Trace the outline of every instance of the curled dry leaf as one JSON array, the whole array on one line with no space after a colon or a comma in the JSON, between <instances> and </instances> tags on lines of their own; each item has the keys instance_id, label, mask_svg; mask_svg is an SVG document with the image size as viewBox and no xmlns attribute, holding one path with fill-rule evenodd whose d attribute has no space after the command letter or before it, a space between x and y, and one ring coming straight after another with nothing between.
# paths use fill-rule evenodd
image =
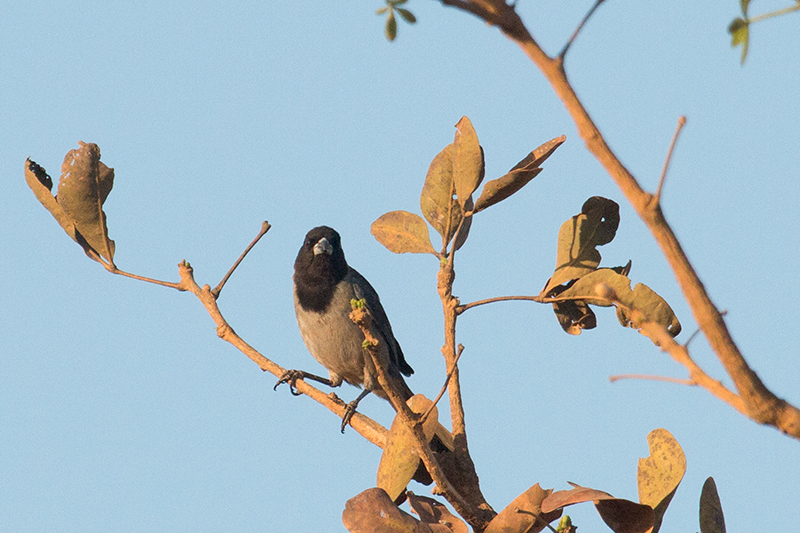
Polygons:
<instances>
[{"instance_id":1,"label":"curled dry leaf","mask_svg":"<svg viewBox=\"0 0 800 533\"><path fill-rule=\"evenodd\" d=\"M648 505L654 509L655 516L653 533L657 533L660 527L663 516L685 473L686 467L686 460L682 449L670 432L660 427L650 432L647 437L650 453L650 457L638 459L638 489L640 503Z\"/></svg>"},{"instance_id":2,"label":"curled dry leaf","mask_svg":"<svg viewBox=\"0 0 800 533\"><path fill-rule=\"evenodd\" d=\"M395 253L430 253L435 255L435 251L431 245L427 226L422 218L415 214L404 211L393 211L380 216L371 226L371 233L378 241L391 251Z\"/></svg>"},{"instance_id":3,"label":"curled dry leaf","mask_svg":"<svg viewBox=\"0 0 800 533\"><path fill-rule=\"evenodd\" d=\"M541 294L547 296L556 287L564 283L581 277L597 269L602 258L596 247L607 244L613 240L620 221L618 204L611 200L596 196L587 200L582 207L581 213L564 222L559 230L557 256L557 267Z\"/></svg>"},{"instance_id":4,"label":"curled dry leaf","mask_svg":"<svg viewBox=\"0 0 800 533\"><path fill-rule=\"evenodd\" d=\"M455 134L453 154L453 176L456 195L461 206L465 207L467 201L477 189L483 179L485 170L483 150L479 143L478 138L473 126L468 118L464 115L456 125L457 130Z\"/></svg>"},{"instance_id":5,"label":"curled dry leaf","mask_svg":"<svg viewBox=\"0 0 800 533\"><path fill-rule=\"evenodd\" d=\"M617 314L621 324L626 327L637 329L641 326L640 322L634 319L635 312L640 312L647 322L655 322L665 327L673 337L679 334L681 330L681 325L674 312L666 301L649 287L640 283L631 289L631 282L629 278L619 273L614 269L600 268L570 283L565 289L552 291L552 297L572 299L576 304L581 303L607 307L618 303ZM598 285L607 288L614 301L601 297L597 291ZM558 302L562 307L565 302ZM630 270L624 267L621 271Z\"/></svg>"},{"instance_id":6,"label":"curled dry leaf","mask_svg":"<svg viewBox=\"0 0 800 533\"><path fill-rule=\"evenodd\" d=\"M100 161L100 150L96 144L79 142L79 148L68 152L62 165L62 173L59 183L57 199L65 211L75 222L76 228L92 248L109 261L113 261L114 243L108 237L105 212L101 209L113 186L114 171Z\"/></svg>"},{"instance_id":7,"label":"curled dry leaf","mask_svg":"<svg viewBox=\"0 0 800 533\"><path fill-rule=\"evenodd\" d=\"M574 487L572 489L563 491L556 491L547 496L542 503L541 508L542 512L550 512L574 504L597 500L614 499L612 495L606 492L581 486L573 483L569 483Z\"/></svg>"},{"instance_id":8,"label":"curled dry leaf","mask_svg":"<svg viewBox=\"0 0 800 533\"><path fill-rule=\"evenodd\" d=\"M563 330L567 333L573 335L578 335L585 329L593 329L597 326L596 315L585 301L577 300L566 300L564 301L556 302L552 304L557 319ZM555 287L550 293L550 297L559 297L573 285L574 281L569 283Z\"/></svg>"},{"instance_id":9,"label":"curled dry leaf","mask_svg":"<svg viewBox=\"0 0 800 533\"><path fill-rule=\"evenodd\" d=\"M541 509L543 501L552 493L552 489L544 490L537 483L517 497L496 516L492 519L484 533L539 533L551 522L559 518L563 512L559 509L545 513Z\"/></svg>"},{"instance_id":10,"label":"curled dry leaf","mask_svg":"<svg viewBox=\"0 0 800 533\"><path fill-rule=\"evenodd\" d=\"M709 476L704 483L702 490L700 499L699 512L700 529L701 533L726 533L724 517L714 478Z\"/></svg>"},{"instance_id":11,"label":"curled dry leaf","mask_svg":"<svg viewBox=\"0 0 800 533\"><path fill-rule=\"evenodd\" d=\"M551 140L540 146L529 154L502 177L490 181L485 184L480 196L475 204L474 213L481 211L507 198L518 191L540 173L542 169L540 165L565 141L566 137L562 136Z\"/></svg>"},{"instance_id":12,"label":"curled dry leaf","mask_svg":"<svg viewBox=\"0 0 800 533\"><path fill-rule=\"evenodd\" d=\"M434 531L439 531L435 528L440 528L443 532L462 533L469 533L469 527L465 522L451 513L444 504L432 498L425 497L409 492L408 495L409 504L419 517L422 523L429 524Z\"/></svg>"},{"instance_id":13,"label":"curled dry leaf","mask_svg":"<svg viewBox=\"0 0 800 533\"><path fill-rule=\"evenodd\" d=\"M429 528L425 529L417 528L421 523L412 516L397 507L382 488L372 488L364 491L347 501L342 516L343 525L351 533L421 533L425 531L430 532Z\"/></svg>"},{"instance_id":14,"label":"curled dry leaf","mask_svg":"<svg viewBox=\"0 0 800 533\"><path fill-rule=\"evenodd\" d=\"M541 507L543 512L548 512L574 504L592 501L601 517L610 528L617 533L646 533L653 525L653 510L649 506L614 497L609 493L570 483L574 488L570 490L554 492L543 501Z\"/></svg>"},{"instance_id":15,"label":"curled dry leaf","mask_svg":"<svg viewBox=\"0 0 800 533\"><path fill-rule=\"evenodd\" d=\"M25 171L26 181L44 207L48 209L71 238L80 244L89 258L100 261L100 256L113 263L114 243L108 236L106 217L102 207L113 186L114 170L100 161L100 150L96 144L81 142L78 149L67 152L62 167L62 173L56 198L51 194L52 181L43 168L30 160L26 160Z\"/></svg>"}]
</instances>

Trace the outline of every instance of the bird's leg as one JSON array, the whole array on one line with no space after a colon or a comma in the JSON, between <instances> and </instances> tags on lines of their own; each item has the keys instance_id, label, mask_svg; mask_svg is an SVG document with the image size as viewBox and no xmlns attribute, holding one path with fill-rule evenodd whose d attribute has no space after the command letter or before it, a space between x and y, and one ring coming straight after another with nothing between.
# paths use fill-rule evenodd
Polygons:
<instances>
[{"instance_id":1,"label":"bird's leg","mask_svg":"<svg viewBox=\"0 0 800 533\"><path fill-rule=\"evenodd\" d=\"M341 432L344 433L346 425L350 422L350 420L355 413L356 412L356 408L360 401L365 397L371 392L369 389L364 389L359 395L356 399L346 404L345 411L343 417L342 416Z\"/></svg>"},{"instance_id":2,"label":"bird's leg","mask_svg":"<svg viewBox=\"0 0 800 533\"><path fill-rule=\"evenodd\" d=\"M333 387L337 386L329 379L299 370L290 369L285 371L274 386L273 390L276 390L279 385L286 383L289 385L291 394L297 396L302 394L296 390L295 385L296 380L301 379L309 379Z\"/></svg>"}]
</instances>

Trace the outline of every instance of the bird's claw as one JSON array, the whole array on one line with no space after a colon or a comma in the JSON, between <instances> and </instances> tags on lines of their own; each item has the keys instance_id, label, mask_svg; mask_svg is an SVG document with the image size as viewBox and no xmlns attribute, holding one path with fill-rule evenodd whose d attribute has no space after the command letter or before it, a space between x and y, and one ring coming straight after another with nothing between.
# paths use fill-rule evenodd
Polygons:
<instances>
[{"instance_id":1,"label":"bird's claw","mask_svg":"<svg viewBox=\"0 0 800 533\"><path fill-rule=\"evenodd\" d=\"M356 412L356 405L354 405L352 401L345 406L345 411L342 417L341 429L341 433L344 434L346 426L349 424L351 419Z\"/></svg>"},{"instance_id":2,"label":"bird's claw","mask_svg":"<svg viewBox=\"0 0 800 533\"><path fill-rule=\"evenodd\" d=\"M290 393L295 396L303 395L299 392L298 392L295 386L296 380L301 379L305 377L305 373L303 371L290 369L291 370L286 370L283 374L278 380L272 390L276 390L281 384L286 383L288 384L290 389Z\"/></svg>"}]
</instances>

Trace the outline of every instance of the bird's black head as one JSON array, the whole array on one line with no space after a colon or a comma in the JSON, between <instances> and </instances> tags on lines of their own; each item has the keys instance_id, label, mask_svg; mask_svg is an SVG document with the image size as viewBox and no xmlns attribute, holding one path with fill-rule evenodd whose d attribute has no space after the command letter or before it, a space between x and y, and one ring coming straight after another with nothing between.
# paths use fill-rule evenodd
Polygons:
<instances>
[{"instance_id":1,"label":"bird's black head","mask_svg":"<svg viewBox=\"0 0 800 533\"><path fill-rule=\"evenodd\" d=\"M340 235L332 228L325 226L319 226L308 232L297 256L294 267L294 280L299 302L304 309L321 312L325 310L331 301L335 286L347 275L348 267L341 245Z\"/></svg>"}]
</instances>

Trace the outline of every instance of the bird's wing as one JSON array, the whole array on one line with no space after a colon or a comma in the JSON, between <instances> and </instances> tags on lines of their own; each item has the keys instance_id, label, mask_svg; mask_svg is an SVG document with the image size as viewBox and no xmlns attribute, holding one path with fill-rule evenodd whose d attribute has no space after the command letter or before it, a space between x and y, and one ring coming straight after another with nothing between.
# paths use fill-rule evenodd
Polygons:
<instances>
[{"instance_id":1,"label":"bird's wing","mask_svg":"<svg viewBox=\"0 0 800 533\"><path fill-rule=\"evenodd\" d=\"M358 299L364 299L369 310L373 317L373 324L376 331L382 338L388 349L391 362L403 375L410 376L414 371L406 361L402 351L398 342L394 337L390 323L380 301L378 294L368 281L354 269L350 266L348 275L352 284L355 294Z\"/></svg>"}]
</instances>

